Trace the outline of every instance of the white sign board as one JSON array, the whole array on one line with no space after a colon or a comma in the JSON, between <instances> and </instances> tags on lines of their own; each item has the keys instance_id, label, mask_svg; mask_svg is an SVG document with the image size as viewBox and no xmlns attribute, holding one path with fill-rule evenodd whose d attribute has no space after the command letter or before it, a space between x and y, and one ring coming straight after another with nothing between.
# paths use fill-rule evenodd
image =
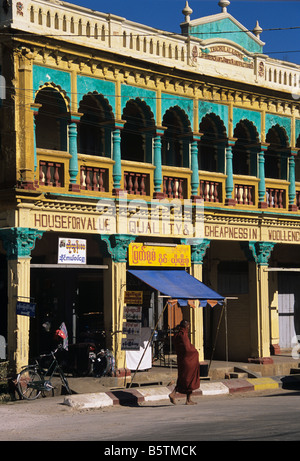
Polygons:
<instances>
[{"instance_id":1,"label":"white sign board","mask_svg":"<svg viewBox=\"0 0 300 461\"><path fill-rule=\"evenodd\" d=\"M86 264L86 240L82 239L66 238L59 238L58 245L58 264Z\"/></svg>"}]
</instances>

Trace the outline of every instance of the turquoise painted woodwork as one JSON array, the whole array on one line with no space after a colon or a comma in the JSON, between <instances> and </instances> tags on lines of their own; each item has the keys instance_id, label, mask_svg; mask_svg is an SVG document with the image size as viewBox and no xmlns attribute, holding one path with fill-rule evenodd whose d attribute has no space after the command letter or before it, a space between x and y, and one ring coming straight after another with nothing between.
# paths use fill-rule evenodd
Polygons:
<instances>
[{"instance_id":1,"label":"turquoise painted woodwork","mask_svg":"<svg viewBox=\"0 0 300 461\"><path fill-rule=\"evenodd\" d=\"M231 201L232 197L232 192L234 188L233 177L233 165L232 161L233 157L232 151L232 147L230 144L226 149L226 177L225 189L226 193L226 199Z\"/></svg>"},{"instance_id":2,"label":"turquoise painted woodwork","mask_svg":"<svg viewBox=\"0 0 300 461\"><path fill-rule=\"evenodd\" d=\"M291 119L288 117L279 116L274 114L269 114L267 113L265 117L265 129L266 135L271 128L277 125L285 129L286 133L288 137L288 142L290 142L291 138Z\"/></svg>"},{"instance_id":3,"label":"turquoise painted woodwork","mask_svg":"<svg viewBox=\"0 0 300 461\"><path fill-rule=\"evenodd\" d=\"M189 29L189 35L194 36L201 40L214 39L218 36L218 39L226 39L227 45L230 40L233 44L237 44L246 50L252 53L261 53L263 50L263 46L256 41L255 37L248 34L235 22L229 17L223 18L218 20L212 16L212 21L196 25L190 24Z\"/></svg>"},{"instance_id":4,"label":"turquoise painted woodwork","mask_svg":"<svg viewBox=\"0 0 300 461\"><path fill-rule=\"evenodd\" d=\"M241 121L246 120L252 122L260 136L261 138L261 113L256 111L252 111L247 109L238 108L234 107L233 110L233 128L235 128L237 124Z\"/></svg>"},{"instance_id":5,"label":"turquoise painted woodwork","mask_svg":"<svg viewBox=\"0 0 300 461\"><path fill-rule=\"evenodd\" d=\"M69 152L71 156L69 164L70 183L72 184L76 184L76 181L78 173L78 162L77 139L77 123L80 119L80 117L75 117L73 116L68 128L69 128Z\"/></svg>"},{"instance_id":6,"label":"turquoise painted woodwork","mask_svg":"<svg viewBox=\"0 0 300 461\"><path fill-rule=\"evenodd\" d=\"M260 203L264 202L265 198L266 187L265 186L265 163L264 152L259 152L258 155L258 176L260 180L258 186L258 199Z\"/></svg>"},{"instance_id":7,"label":"turquoise painted woodwork","mask_svg":"<svg viewBox=\"0 0 300 461\"><path fill-rule=\"evenodd\" d=\"M160 135L156 135L154 139L154 163L155 167L154 174L154 191L157 192L161 192L162 178L162 167L161 154L161 150L162 144Z\"/></svg>"},{"instance_id":8,"label":"turquoise painted woodwork","mask_svg":"<svg viewBox=\"0 0 300 461\"><path fill-rule=\"evenodd\" d=\"M71 100L71 73L43 66L33 65L33 73L32 71L33 79L33 98L35 98L36 93L39 89L42 86L46 83L52 83L57 86L61 87L62 90L66 92L67 97Z\"/></svg>"},{"instance_id":9,"label":"turquoise painted woodwork","mask_svg":"<svg viewBox=\"0 0 300 461\"><path fill-rule=\"evenodd\" d=\"M78 108L80 103L80 102L86 94L96 92L103 95L103 97L107 99L111 107L114 115L116 111L116 98L115 83L108 81L90 77L79 75L77 76L77 80Z\"/></svg>"},{"instance_id":10,"label":"turquoise painted woodwork","mask_svg":"<svg viewBox=\"0 0 300 461\"><path fill-rule=\"evenodd\" d=\"M204 117L208 114L213 113L218 116L219 116L224 125L227 132L228 132L228 128L229 110L228 106L224 104L220 104L204 101L199 101L198 111L199 125L200 125L203 118Z\"/></svg>"},{"instance_id":11,"label":"turquoise painted woodwork","mask_svg":"<svg viewBox=\"0 0 300 461\"><path fill-rule=\"evenodd\" d=\"M197 196L198 194L199 180L199 176L198 167L199 169L198 162L198 142L199 141L195 140L191 142L191 167L192 171L191 182L191 190L192 196Z\"/></svg>"},{"instance_id":12,"label":"turquoise painted woodwork","mask_svg":"<svg viewBox=\"0 0 300 461\"><path fill-rule=\"evenodd\" d=\"M100 235L101 240L106 243L106 249L108 253L111 257L114 262L119 263L127 262L128 250L129 244L134 241L136 237L132 235L122 234L117 234L113 235Z\"/></svg>"},{"instance_id":13,"label":"turquoise painted woodwork","mask_svg":"<svg viewBox=\"0 0 300 461\"><path fill-rule=\"evenodd\" d=\"M176 96L166 93L162 93L161 96L161 111L162 121L165 114L170 108L178 106L178 107L184 111L187 116L191 126L191 130L193 131L194 122L194 115L193 108L194 104L193 99Z\"/></svg>"},{"instance_id":14,"label":"turquoise painted woodwork","mask_svg":"<svg viewBox=\"0 0 300 461\"><path fill-rule=\"evenodd\" d=\"M289 204L291 207L294 203L294 202L296 195L295 175L295 160L294 155L291 155L288 160L289 170L289 179L288 177L289 183L288 195L289 197Z\"/></svg>"},{"instance_id":15,"label":"turquoise painted woodwork","mask_svg":"<svg viewBox=\"0 0 300 461\"><path fill-rule=\"evenodd\" d=\"M205 256L206 252L210 245L211 240L207 239L200 239L194 238L196 239L181 239L181 244L188 245L188 243L191 247L191 260L192 264L200 265L203 264L203 260Z\"/></svg>"},{"instance_id":16,"label":"turquoise painted woodwork","mask_svg":"<svg viewBox=\"0 0 300 461\"><path fill-rule=\"evenodd\" d=\"M121 84L121 112L122 114L126 104L129 100L134 100L138 98L145 102L152 112L154 121L156 121L156 103L157 105L156 96L156 91L148 90L133 86L129 85Z\"/></svg>"},{"instance_id":17,"label":"turquoise painted woodwork","mask_svg":"<svg viewBox=\"0 0 300 461\"><path fill-rule=\"evenodd\" d=\"M271 242L253 241L249 241L249 246L250 254L252 254L252 257L258 266L268 266L270 256L273 249L275 245L275 243Z\"/></svg>"},{"instance_id":18,"label":"turquoise painted woodwork","mask_svg":"<svg viewBox=\"0 0 300 461\"><path fill-rule=\"evenodd\" d=\"M2 240L4 248L6 252L8 260L14 260L20 258L30 258L31 252L35 247L36 239L41 239L43 235L43 231L31 228L19 228L15 228L5 229L0 229L0 239Z\"/></svg>"},{"instance_id":19,"label":"turquoise painted woodwork","mask_svg":"<svg viewBox=\"0 0 300 461\"><path fill-rule=\"evenodd\" d=\"M120 128L117 128L113 133L113 158L114 162L113 169L113 188L115 189L119 189L122 176L121 163L121 137Z\"/></svg>"}]
</instances>

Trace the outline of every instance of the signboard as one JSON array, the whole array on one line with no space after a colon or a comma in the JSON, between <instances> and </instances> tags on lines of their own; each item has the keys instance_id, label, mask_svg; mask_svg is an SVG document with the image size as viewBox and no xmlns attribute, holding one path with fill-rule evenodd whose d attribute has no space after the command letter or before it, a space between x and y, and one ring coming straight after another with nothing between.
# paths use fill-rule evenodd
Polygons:
<instances>
[{"instance_id":1,"label":"signboard","mask_svg":"<svg viewBox=\"0 0 300 461\"><path fill-rule=\"evenodd\" d=\"M178 245L174 247L164 246L157 246L145 245L142 243L131 243L128 250L129 260L129 264L133 266L172 267L191 267L191 249L190 245Z\"/></svg>"},{"instance_id":2,"label":"signboard","mask_svg":"<svg viewBox=\"0 0 300 461\"><path fill-rule=\"evenodd\" d=\"M136 322L137 321L141 321L142 317L142 306L124 306L124 316L127 321L132 321Z\"/></svg>"},{"instance_id":3,"label":"signboard","mask_svg":"<svg viewBox=\"0 0 300 461\"><path fill-rule=\"evenodd\" d=\"M16 311L17 315L22 315L35 318L36 304L34 303L17 301L16 307Z\"/></svg>"},{"instance_id":4,"label":"signboard","mask_svg":"<svg viewBox=\"0 0 300 461\"><path fill-rule=\"evenodd\" d=\"M140 338L122 338L121 350L134 351L139 351L140 349Z\"/></svg>"},{"instance_id":5,"label":"signboard","mask_svg":"<svg viewBox=\"0 0 300 461\"><path fill-rule=\"evenodd\" d=\"M141 334L141 323L139 322L126 322L124 323L123 324L123 334L127 334L129 336L140 336Z\"/></svg>"},{"instance_id":6,"label":"signboard","mask_svg":"<svg viewBox=\"0 0 300 461\"><path fill-rule=\"evenodd\" d=\"M143 302L143 292L141 291L125 291L124 296L124 303L131 304L142 304Z\"/></svg>"},{"instance_id":7,"label":"signboard","mask_svg":"<svg viewBox=\"0 0 300 461\"><path fill-rule=\"evenodd\" d=\"M86 264L86 240L82 239L63 238L59 238L58 243L58 264Z\"/></svg>"}]
</instances>

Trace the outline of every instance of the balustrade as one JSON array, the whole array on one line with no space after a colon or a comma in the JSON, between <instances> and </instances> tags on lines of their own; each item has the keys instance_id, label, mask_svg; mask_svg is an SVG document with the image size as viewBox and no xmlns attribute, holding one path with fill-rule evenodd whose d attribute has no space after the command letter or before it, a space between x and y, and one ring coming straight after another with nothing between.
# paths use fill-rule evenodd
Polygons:
<instances>
[{"instance_id":1,"label":"balustrade","mask_svg":"<svg viewBox=\"0 0 300 461\"><path fill-rule=\"evenodd\" d=\"M285 208L286 206L286 190L284 189L273 187L275 188L268 188L270 187L266 188L267 206L270 208Z\"/></svg>"},{"instance_id":2,"label":"balustrade","mask_svg":"<svg viewBox=\"0 0 300 461\"><path fill-rule=\"evenodd\" d=\"M176 177L170 176L164 176L163 179L163 192L165 197L172 198L186 199L187 197L187 179L183 178Z\"/></svg>"},{"instance_id":3,"label":"balustrade","mask_svg":"<svg viewBox=\"0 0 300 461\"><path fill-rule=\"evenodd\" d=\"M248 205L253 205L254 203L254 186L245 184L235 184L235 200L237 204Z\"/></svg>"},{"instance_id":4,"label":"balustrade","mask_svg":"<svg viewBox=\"0 0 300 461\"><path fill-rule=\"evenodd\" d=\"M150 183L150 179L149 181L150 175L148 174L141 173L126 171L124 171L124 189L128 194L141 195L149 195Z\"/></svg>"},{"instance_id":5,"label":"balustrade","mask_svg":"<svg viewBox=\"0 0 300 461\"><path fill-rule=\"evenodd\" d=\"M222 183L214 181L208 180L200 180L200 198L204 200L204 201L217 203L222 202Z\"/></svg>"},{"instance_id":6,"label":"balustrade","mask_svg":"<svg viewBox=\"0 0 300 461\"><path fill-rule=\"evenodd\" d=\"M89 166L82 165L80 169L80 188L83 190L88 190L104 192L108 192L108 182L109 170L104 168Z\"/></svg>"},{"instance_id":7,"label":"balustrade","mask_svg":"<svg viewBox=\"0 0 300 461\"><path fill-rule=\"evenodd\" d=\"M56 187L64 187L64 164L62 163L46 161L39 161L39 185L45 186Z\"/></svg>"}]
</instances>

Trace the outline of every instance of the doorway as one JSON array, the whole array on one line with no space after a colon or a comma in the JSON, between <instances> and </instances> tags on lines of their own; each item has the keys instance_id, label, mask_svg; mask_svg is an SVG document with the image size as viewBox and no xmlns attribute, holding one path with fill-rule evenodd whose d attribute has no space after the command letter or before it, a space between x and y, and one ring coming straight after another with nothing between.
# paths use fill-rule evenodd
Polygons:
<instances>
[{"instance_id":1,"label":"doorway","mask_svg":"<svg viewBox=\"0 0 300 461\"><path fill-rule=\"evenodd\" d=\"M293 339L296 335L300 335L300 274L296 273L288 273L278 272L278 304L279 326L279 344L280 348L285 349L291 348L294 343Z\"/></svg>"}]
</instances>

